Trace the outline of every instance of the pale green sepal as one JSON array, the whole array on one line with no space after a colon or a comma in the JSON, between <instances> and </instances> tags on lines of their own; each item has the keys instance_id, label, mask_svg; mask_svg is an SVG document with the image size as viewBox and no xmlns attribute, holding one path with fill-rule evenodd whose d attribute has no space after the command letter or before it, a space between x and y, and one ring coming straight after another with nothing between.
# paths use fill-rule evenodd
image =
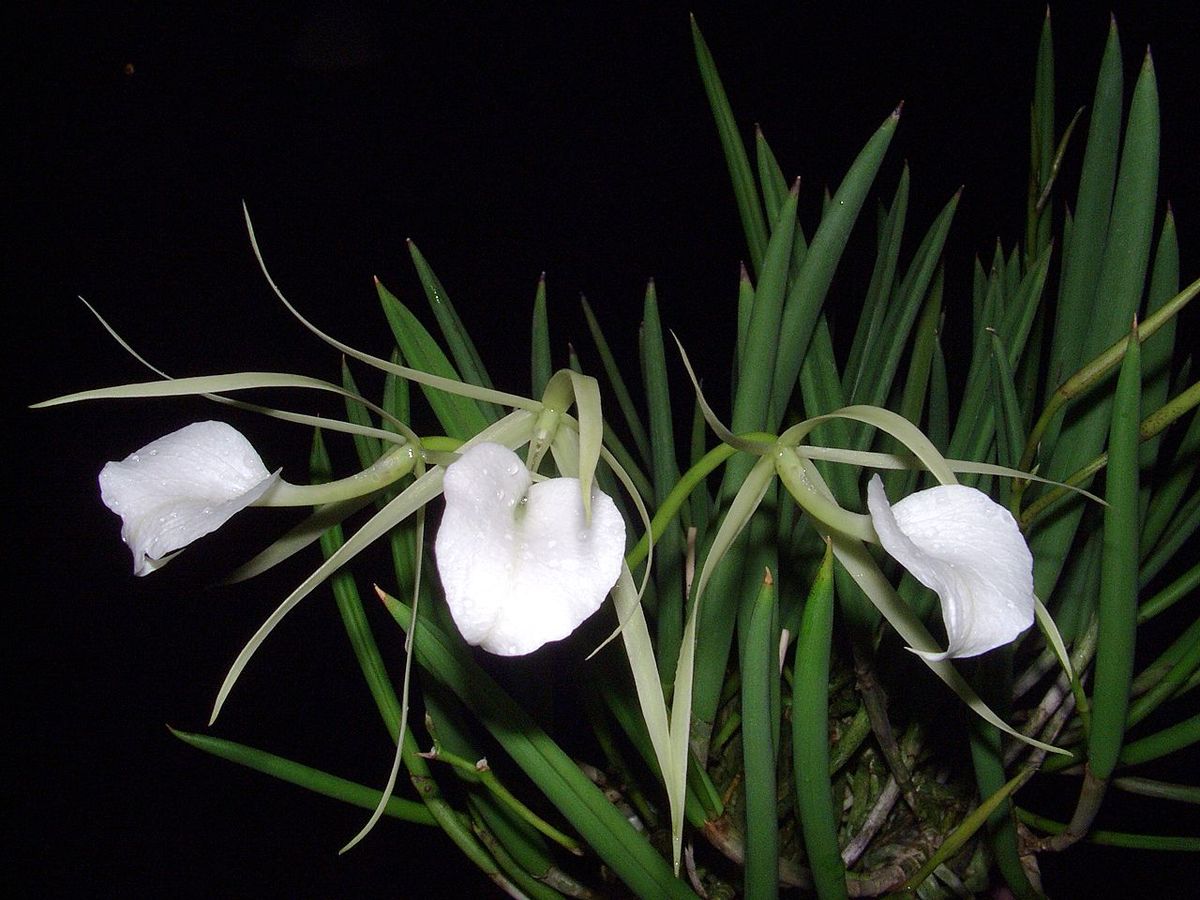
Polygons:
<instances>
[{"instance_id":1,"label":"pale green sepal","mask_svg":"<svg viewBox=\"0 0 1200 900\"><path fill-rule=\"evenodd\" d=\"M696 635L703 592L714 570L759 506L774 476L774 458L765 456L756 462L732 501L728 511L716 534L695 587L695 598L685 626L675 675L670 727L672 766L670 771L686 773L689 747ZM682 805L682 794L677 801Z\"/></svg>"},{"instance_id":2,"label":"pale green sepal","mask_svg":"<svg viewBox=\"0 0 1200 900\"><path fill-rule=\"evenodd\" d=\"M247 208L243 205L246 223L253 251L263 273L271 289L292 315L306 328L324 342L354 358L378 369L449 393L519 409L536 410L540 408L535 400L469 384L452 379L435 376L367 354L339 341L324 333L303 316L286 298L276 284L267 269L256 239Z\"/></svg>"},{"instance_id":3,"label":"pale green sepal","mask_svg":"<svg viewBox=\"0 0 1200 900\"><path fill-rule=\"evenodd\" d=\"M671 750L671 728L647 623L641 606L639 593L635 590L631 572L626 564L612 592L627 656L633 676L641 713L664 781L670 808L674 872L678 873L681 855L686 787L686 769L678 771Z\"/></svg>"},{"instance_id":4,"label":"pale green sepal","mask_svg":"<svg viewBox=\"0 0 1200 900\"><path fill-rule=\"evenodd\" d=\"M603 421L599 385L595 377L569 372L578 416L579 450L578 476L582 493L586 521L590 521L591 511L591 491L603 441Z\"/></svg>"},{"instance_id":5,"label":"pale green sepal","mask_svg":"<svg viewBox=\"0 0 1200 900\"><path fill-rule=\"evenodd\" d=\"M771 451L771 444L764 442L747 440L734 434L721 422L704 397L699 381L678 336L671 332L680 352L685 369L692 383L699 407L706 421L720 441L740 450L761 456Z\"/></svg>"},{"instance_id":6,"label":"pale green sepal","mask_svg":"<svg viewBox=\"0 0 1200 900\"><path fill-rule=\"evenodd\" d=\"M908 447L942 485L956 484L957 480L945 457L921 430L897 413L879 407L863 405L852 405L836 410L824 415L812 417L784 431L778 439L781 444L795 446L818 425L825 421L841 418L862 422L884 431Z\"/></svg>"}]
</instances>

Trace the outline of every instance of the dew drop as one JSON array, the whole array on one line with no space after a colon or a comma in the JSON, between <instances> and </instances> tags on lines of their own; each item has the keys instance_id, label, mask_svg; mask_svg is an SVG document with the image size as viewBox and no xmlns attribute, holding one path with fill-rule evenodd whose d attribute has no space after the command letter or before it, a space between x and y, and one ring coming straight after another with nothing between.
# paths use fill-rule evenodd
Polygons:
<instances>
[{"instance_id":1,"label":"dew drop","mask_svg":"<svg viewBox=\"0 0 1200 900\"><path fill-rule=\"evenodd\" d=\"M141 460L140 454L135 453L129 457L129 461L133 463L139 463Z\"/></svg>"},{"instance_id":2,"label":"dew drop","mask_svg":"<svg viewBox=\"0 0 1200 900\"><path fill-rule=\"evenodd\" d=\"M158 454L158 450L155 448L151 448L148 452L150 456L155 456Z\"/></svg>"},{"instance_id":3,"label":"dew drop","mask_svg":"<svg viewBox=\"0 0 1200 900\"><path fill-rule=\"evenodd\" d=\"M518 462L513 462L508 466L507 473L511 476L515 476L519 471L521 467Z\"/></svg>"},{"instance_id":4,"label":"dew drop","mask_svg":"<svg viewBox=\"0 0 1200 900\"><path fill-rule=\"evenodd\" d=\"M589 532L586 530L581 530L578 534L578 540L582 542L587 540L589 536Z\"/></svg>"}]
</instances>

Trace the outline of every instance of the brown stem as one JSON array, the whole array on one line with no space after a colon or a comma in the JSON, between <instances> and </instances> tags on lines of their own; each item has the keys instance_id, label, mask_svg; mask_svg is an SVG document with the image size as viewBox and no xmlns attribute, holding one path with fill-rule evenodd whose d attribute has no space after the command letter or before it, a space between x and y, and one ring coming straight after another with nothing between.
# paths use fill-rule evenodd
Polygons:
<instances>
[{"instance_id":1,"label":"brown stem","mask_svg":"<svg viewBox=\"0 0 1200 900\"><path fill-rule=\"evenodd\" d=\"M920 821L921 819L909 770L898 745L886 709L887 701L886 694L875 679L873 666L869 658L856 645L853 649L854 664L857 687L863 699L872 728L885 760L894 777L907 804Z\"/></svg>"},{"instance_id":2,"label":"brown stem","mask_svg":"<svg viewBox=\"0 0 1200 900\"><path fill-rule=\"evenodd\" d=\"M1050 836L1043 840L1042 847L1049 850L1061 851L1077 842L1086 835L1100 808L1108 782L1098 777L1092 771L1089 764L1084 769L1084 777L1077 806L1071 820L1063 831L1056 835Z\"/></svg>"}]
</instances>

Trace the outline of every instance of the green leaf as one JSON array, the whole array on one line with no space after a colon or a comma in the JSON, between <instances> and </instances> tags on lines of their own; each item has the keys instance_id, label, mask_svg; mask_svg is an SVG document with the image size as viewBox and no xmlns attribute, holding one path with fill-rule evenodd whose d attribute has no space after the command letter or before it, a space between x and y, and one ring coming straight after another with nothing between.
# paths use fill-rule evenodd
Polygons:
<instances>
[{"instance_id":1,"label":"green leaf","mask_svg":"<svg viewBox=\"0 0 1200 900\"><path fill-rule=\"evenodd\" d=\"M455 366L465 380L480 386L491 388L493 384L475 345L457 313L445 289L413 241L408 240L407 244L424 291L454 360ZM492 405L489 417L493 421L500 417L502 411Z\"/></svg>"},{"instance_id":2,"label":"green leaf","mask_svg":"<svg viewBox=\"0 0 1200 900\"><path fill-rule=\"evenodd\" d=\"M641 339L641 354L649 423L654 509L661 508L672 489L680 480L676 451L664 341L654 284L651 280L645 293ZM675 671L682 634L684 611L684 548L682 528L676 526L665 530L656 548L657 562L654 575L658 598L657 627L659 672L665 687L669 689Z\"/></svg>"},{"instance_id":3,"label":"green leaf","mask_svg":"<svg viewBox=\"0 0 1200 900\"><path fill-rule=\"evenodd\" d=\"M1125 732L1136 637L1138 534L1138 442L1137 429L1140 417L1140 343L1135 339L1130 339L1114 397L1109 443L1109 457L1100 584L1099 625L1096 654L1091 735L1088 746L1089 768L1099 780L1109 779L1116 764Z\"/></svg>"},{"instance_id":4,"label":"green leaf","mask_svg":"<svg viewBox=\"0 0 1200 900\"><path fill-rule=\"evenodd\" d=\"M1179 750L1194 746L1200 741L1200 712L1190 717L1160 731L1128 743L1122 748L1120 762L1126 765L1137 765L1157 759Z\"/></svg>"},{"instance_id":5,"label":"green leaf","mask_svg":"<svg viewBox=\"0 0 1200 900\"><path fill-rule=\"evenodd\" d=\"M539 278L535 294L532 322L532 348L531 352L532 396L542 397L553 370L549 333L546 295L545 272Z\"/></svg>"},{"instance_id":6,"label":"green leaf","mask_svg":"<svg viewBox=\"0 0 1200 900\"><path fill-rule=\"evenodd\" d=\"M756 125L755 135L756 163L759 181L768 222L774 222L778 219L779 211L786 200L788 189L786 180L773 152L767 142L760 127Z\"/></svg>"},{"instance_id":7,"label":"green leaf","mask_svg":"<svg viewBox=\"0 0 1200 900\"><path fill-rule=\"evenodd\" d=\"M1156 209L1159 131L1158 99L1153 69L1148 55L1135 87L1124 140L1104 252L1091 302L1073 322L1086 324L1086 338L1081 347L1083 358L1088 358L1121 337L1136 314L1144 292ZM1112 401L1105 397L1095 399L1075 417L1063 419L1061 439L1048 441L1054 446L1044 474L1059 480L1098 453L1109 426ZM1040 596L1049 596L1083 511L1077 503L1048 522L1033 535L1031 545L1035 559L1035 589ZM1060 319L1058 326L1072 327ZM1076 233L1083 223L1076 221Z\"/></svg>"},{"instance_id":8,"label":"green leaf","mask_svg":"<svg viewBox=\"0 0 1200 900\"><path fill-rule=\"evenodd\" d=\"M651 457L650 446L646 431L620 370L602 330L590 306L585 298L581 298L581 304L589 330L601 358L602 364L623 414L643 465L649 468Z\"/></svg>"},{"instance_id":9,"label":"green leaf","mask_svg":"<svg viewBox=\"0 0 1200 900\"><path fill-rule=\"evenodd\" d=\"M425 620L415 632L414 649L419 665L450 689L502 746L507 754L538 787L607 865L638 895L668 898L683 898L696 896L680 881L674 878L668 865L577 766L513 700L472 659L460 642L452 641L436 624ZM411 613L408 607L393 597L383 595L384 602L402 628L409 624Z\"/></svg>"},{"instance_id":10,"label":"green leaf","mask_svg":"<svg viewBox=\"0 0 1200 900\"><path fill-rule=\"evenodd\" d=\"M375 809L381 797L380 791L252 747L208 735L180 731L168 726L169 732L182 741L202 751L247 767L322 795L365 809ZM435 825L437 821L422 802L391 796L385 807L385 815L422 825Z\"/></svg>"},{"instance_id":11,"label":"green leaf","mask_svg":"<svg viewBox=\"0 0 1200 900\"><path fill-rule=\"evenodd\" d=\"M459 380L459 376L431 335L410 311L378 281L377 291L386 316L402 356L413 367L444 379ZM479 403L469 398L446 393L422 384L422 391L447 435L462 440L468 439L490 424Z\"/></svg>"},{"instance_id":12,"label":"green leaf","mask_svg":"<svg viewBox=\"0 0 1200 900\"><path fill-rule=\"evenodd\" d=\"M813 330L834 274L864 200L876 176L899 120L898 108L883 123L867 143L849 169L811 241L802 266L790 284L775 341L779 347L771 390L771 407L777 414L776 422L768 423L768 430L774 430L793 392Z\"/></svg>"},{"instance_id":13,"label":"green leaf","mask_svg":"<svg viewBox=\"0 0 1200 900\"><path fill-rule=\"evenodd\" d=\"M1104 254L1116 175L1123 84L1120 42L1114 20L1111 26L1102 59L1090 116L1089 129L1070 239L1064 247L1062 282L1057 307L1047 389L1049 393L1083 362L1085 330L1077 325L1089 320Z\"/></svg>"},{"instance_id":14,"label":"green leaf","mask_svg":"<svg viewBox=\"0 0 1200 900\"><path fill-rule=\"evenodd\" d=\"M694 46L702 80L716 124L719 137L734 188L739 213L747 241L754 270L757 274L761 269L768 241L767 230L747 155L726 94L711 54L693 15L690 20Z\"/></svg>"},{"instance_id":15,"label":"green leaf","mask_svg":"<svg viewBox=\"0 0 1200 900\"><path fill-rule=\"evenodd\" d=\"M837 825L841 811L835 809L829 754L829 673L834 614L833 555L831 545L827 545L823 561L806 600L796 646L793 677L792 720L793 771L797 808L801 822L805 847L817 892L823 900L847 897L845 870L838 845Z\"/></svg>"},{"instance_id":16,"label":"green leaf","mask_svg":"<svg viewBox=\"0 0 1200 900\"><path fill-rule=\"evenodd\" d=\"M891 297L906 217L910 179L908 164L903 167L900 180L890 206L881 223L875 263L847 360L843 384L844 394L852 398L857 395L864 353L880 339L880 333Z\"/></svg>"},{"instance_id":17,"label":"green leaf","mask_svg":"<svg viewBox=\"0 0 1200 900\"><path fill-rule=\"evenodd\" d=\"M769 900L778 896L779 839L776 805L776 743L773 737L775 719L772 715L772 680L777 682L779 677L778 641L772 626L777 617L777 602L772 575L767 570L762 577L761 587L751 609L741 669L742 750L745 793L745 845L744 896L753 900Z\"/></svg>"},{"instance_id":18,"label":"green leaf","mask_svg":"<svg viewBox=\"0 0 1200 900\"><path fill-rule=\"evenodd\" d=\"M368 467L382 455L383 447L379 440L365 434L354 434L353 439L360 465L364 468ZM347 419L353 423L365 428L373 428L374 424L365 405L347 398L345 404ZM342 365L342 385L350 394L361 395L347 362L343 358Z\"/></svg>"}]
</instances>

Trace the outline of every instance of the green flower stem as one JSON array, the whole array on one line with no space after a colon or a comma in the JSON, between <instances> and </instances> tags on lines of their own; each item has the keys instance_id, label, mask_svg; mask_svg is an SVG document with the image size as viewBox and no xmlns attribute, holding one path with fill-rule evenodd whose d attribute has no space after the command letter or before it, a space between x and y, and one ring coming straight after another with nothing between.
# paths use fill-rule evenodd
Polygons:
<instances>
[{"instance_id":1,"label":"green flower stem","mask_svg":"<svg viewBox=\"0 0 1200 900\"><path fill-rule=\"evenodd\" d=\"M694 490L703 484L705 478L738 452L735 448L722 443L707 453L695 464L684 473L656 511L652 520L650 535L644 535L626 556L626 561L631 570L644 561L648 552L650 536L657 540L663 533L669 524L680 512L683 505Z\"/></svg>"},{"instance_id":2,"label":"green flower stem","mask_svg":"<svg viewBox=\"0 0 1200 900\"><path fill-rule=\"evenodd\" d=\"M1068 486L1080 486L1088 482L1092 476L1106 467L1109 461L1109 454L1104 452L1067 477L1062 485L1049 490L1028 507L1019 517L1023 531L1027 530L1050 506L1068 494L1074 494ZM1152 439L1200 403L1200 382L1197 382L1141 421L1138 431L1138 442L1143 443Z\"/></svg>"},{"instance_id":3,"label":"green flower stem","mask_svg":"<svg viewBox=\"0 0 1200 900\"><path fill-rule=\"evenodd\" d=\"M402 728L403 707L395 692L368 621L353 577L343 572L333 578L333 592L350 642L385 726L394 742L403 729L402 760L419 795L435 821L474 864L490 877L498 876L497 864L476 839L464 817L444 800L426 761L422 757L410 730ZM318 433L314 438L309 467L315 481L328 477L331 463ZM321 540L322 551L328 559L342 544L341 528L336 526L323 533Z\"/></svg>"},{"instance_id":4,"label":"green flower stem","mask_svg":"<svg viewBox=\"0 0 1200 900\"><path fill-rule=\"evenodd\" d=\"M412 472L417 458L417 451L410 445L404 445L390 451L364 470L346 478L319 484L298 485L280 481L252 505L277 507L292 506L315 506L348 500L374 493L390 485Z\"/></svg>"},{"instance_id":5,"label":"green flower stem","mask_svg":"<svg viewBox=\"0 0 1200 900\"><path fill-rule=\"evenodd\" d=\"M174 736L200 750L299 786L305 789L364 809L373 810L377 807L381 796L380 791L258 749L209 735L186 732L167 727ZM385 815L428 826L436 825L437 821L424 803L393 796L389 798L384 810Z\"/></svg>"},{"instance_id":6,"label":"green flower stem","mask_svg":"<svg viewBox=\"0 0 1200 900\"><path fill-rule=\"evenodd\" d=\"M815 488L809 472L813 464L799 456L793 447L778 446L775 450L776 470L785 487L800 506L813 518L846 535L871 543L877 543L878 539L869 516L847 511L834 501L825 497Z\"/></svg>"},{"instance_id":7,"label":"green flower stem","mask_svg":"<svg viewBox=\"0 0 1200 900\"><path fill-rule=\"evenodd\" d=\"M1017 468L1023 471L1029 471L1037 455L1039 445L1052 421L1067 403L1091 389L1120 364L1125 355L1130 340L1127 335L1116 342L1089 362L1068 379L1052 394L1027 439L1024 453ZM1197 279L1138 325L1137 340L1143 343L1169 321L1200 292L1200 279Z\"/></svg>"},{"instance_id":8,"label":"green flower stem","mask_svg":"<svg viewBox=\"0 0 1200 900\"><path fill-rule=\"evenodd\" d=\"M503 786L488 765L486 759L472 762L449 752L435 742L434 751L422 755L427 759L440 761L449 764L467 780L480 783L521 820L526 822L538 831L573 854L578 856L584 853L578 842L554 827L538 816Z\"/></svg>"}]
</instances>

